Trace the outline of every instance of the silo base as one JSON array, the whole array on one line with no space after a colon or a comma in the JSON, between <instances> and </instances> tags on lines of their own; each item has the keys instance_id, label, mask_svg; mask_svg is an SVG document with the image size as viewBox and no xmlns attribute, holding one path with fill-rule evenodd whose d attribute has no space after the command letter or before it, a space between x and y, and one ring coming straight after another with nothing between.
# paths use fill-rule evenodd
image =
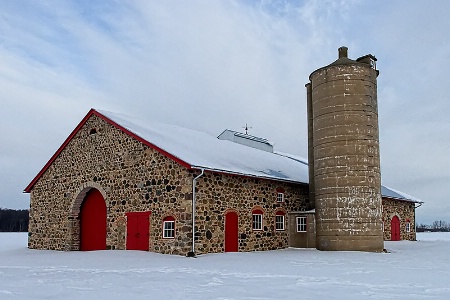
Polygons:
<instances>
[{"instance_id":1,"label":"silo base","mask_svg":"<svg viewBox=\"0 0 450 300\"><path fill-rule=\"evenodd\" d=\"M354 251L377 252L382 252L384 248L384 242L382 236L316 236L316 246L318 250L329 251Z\"/></svg>"}]
</instances>

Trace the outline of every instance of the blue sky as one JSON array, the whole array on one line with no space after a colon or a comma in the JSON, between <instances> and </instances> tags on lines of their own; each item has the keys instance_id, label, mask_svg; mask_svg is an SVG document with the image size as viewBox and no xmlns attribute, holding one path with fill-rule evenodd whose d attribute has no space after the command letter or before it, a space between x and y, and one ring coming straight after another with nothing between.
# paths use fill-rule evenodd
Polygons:
<instances>
[{"instance_id":1,"label":"blue sky","mask_svg":"<svg viewBox=\"0 0 450 300\"><path fill-rule=\"evenodd\" d=\"M28 208L30 196L21 192L58 148L90 108L108 110L199 130L217 137L225 128L242 131L247 122L252 128L250 133L274 141L276 150L307 157L305 84L311 72L337 59L337 48L343 45L349 47L349 57L354 58L370 53L378 57L378 90L382 175L383 184L413 195L427 202L417 212L417 221L430 223L436 219L450 221L450 172L449 105L448 90L450 79L446 73L450 60L450 17L450 1L433 1L432 5L425 1L252 1L0 1L0 88L2 108L0 112L0 207Z\"/></svg>"}]
</instances>

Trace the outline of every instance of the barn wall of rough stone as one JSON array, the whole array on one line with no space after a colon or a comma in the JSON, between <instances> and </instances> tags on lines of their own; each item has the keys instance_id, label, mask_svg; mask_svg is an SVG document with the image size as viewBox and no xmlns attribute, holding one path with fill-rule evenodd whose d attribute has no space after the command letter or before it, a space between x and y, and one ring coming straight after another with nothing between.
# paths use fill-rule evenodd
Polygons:
<instances>
[{"instance_id":1,"label":"barn wall of rough stone","mask_svg":"<svg viewBox=\"0 0 450 300\"><path fill-rule=\"evenodd\" d=\"M255 251L280 249L289 247L289 212L294 211L305 210L307 206L308 189L306 185L300 184L293 184L221 174L206 173L197 183L197 209L196 226L199 233L196 243L196 253L224 252L225 227L224 220L226 212L232 210L238 213L239 251ZM263 231L252 231L252 210L259 207L263 212ZM275 218L277 211L285 211L285 229L281 231L275 230ZM284 202L277 202L277 192L284 189Z\"/></svg>"},{"instance_id":2,"label":"barn wall of rough stone","mask_svg":"<svg viewBox=\"0 0 450 300\"><path fill-rule=\"evenodd\" d=\"M409 240L414 241L416 240L415 219L415 203L406 201L400 201L392 199L386 198L382 198L383 206L383 216L384 236L384 240L391 240L391 221L394 215L398 217L400 221L400 240ZM408 220L410 223L410 231L409 234L406 230L406 223Z\"/></svg>"},{"instance_id":3,"label":"barn wall of rough stone","mask_svg":"<svg viewBox=\"0 0 450 300\"><path fill-rule=\"evenodd\" d=\"M191 250L192 240L192 179L201 172L191 171L121 131L93 114L76 134L35 184L31 191L29 238L29 247L35 249L78 250L80 242L80 207L87 192L92 188L98 189L105 199L107 210L107 249L126 249L126 212L150 211L149 242L149 251L184 255ZM239 251L268 250L288 247L288 212L293 210L298 211L306 208L308 190L306 185L281 183L244 177L207 172L197 181L196 246L196 253L224 252L224 215L229 210L236 210L239 215ZM162 239L162 219L170 215L175 217L175 239ZM252 209L257 206L264 211L262 231L256 232L252 231ZM275 214L278 209L286 212L286 226L284 231L275 231ZM281 188L285 191L285 203L276 203L277 190Z\"/></svg>"},{"instance_id":4,"label":"barn wall of rough stone","mask_svg":"<svg viewBox=\"0 0 450 300\"><path fill-rule=\"evenodd\" d=\"M126 212L151 211L150 222L150 251L165 253L187 252L190 248L192 219L191 215L192 183L192 174L184 167L122 132L94 115L87 121L37 182L31 192L31 201L29 235L29 247L37 249L79 250L79 222L78 215L83 196L92 187L100 190L104 196L107 208L107 249L126 249ZM162 218L168 214L176 216L178 230L175 240L162 239Z\"/></svg>"}]
</instances>

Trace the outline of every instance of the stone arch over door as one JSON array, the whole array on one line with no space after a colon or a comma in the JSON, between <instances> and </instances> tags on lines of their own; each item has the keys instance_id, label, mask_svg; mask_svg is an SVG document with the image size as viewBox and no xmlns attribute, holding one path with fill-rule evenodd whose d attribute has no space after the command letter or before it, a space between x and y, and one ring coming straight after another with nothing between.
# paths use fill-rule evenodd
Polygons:
<instances>
[{"instance_id":1,"label":"stone arch over door","mask_svg":"<svg viewBox=\"0 0 450 300\"><path fill-rule=\"evenodd\" d=\"M68 235L65 250L68 251L75 251L80 250L80 216L81 206L88 193L93 189L95 189L99 191L103 198L107 207L107 202L106 191L98 184L94 182L87 182L81 186L75 194L75 197L73 198L68 219Z\"/></svg>"}]
</instances>

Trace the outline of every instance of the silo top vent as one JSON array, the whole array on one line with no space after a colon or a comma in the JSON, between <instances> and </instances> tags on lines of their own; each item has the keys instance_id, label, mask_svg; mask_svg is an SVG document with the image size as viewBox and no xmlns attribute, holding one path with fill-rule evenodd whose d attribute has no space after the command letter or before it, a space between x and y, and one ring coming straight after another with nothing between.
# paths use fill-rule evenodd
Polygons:
<instances>
[{"instance_id":1,"label":"silo top vent","mask_svg":"<svg viewBox=\"0 0 450 300\"><path fill-rule=\"evenodd\" d=\"M361 57L356 60L351 60L353 59L348 58L348 48L345 46L343 46L338 48L338 59L332 63L324 67L318 69L313 72L310 76L310 81L311 79L311 75L320 70L322 70L332 66L353 65L359 65L366 64L376 70L378 76L379 71L375 69L377 68L376 67L375 63L376 59L373 55L368 55Z\"/></svg>"},{"instance_id":2,"label":"silo top vent","mask_svg":"<svg viewBox=\"0 0 450 300\"><path fill-rule=\"evenodd\" d=\"M339 48L338 49L338 54L339 54L338 58L348 58L348 48L344 46L343 46Z\"/></svg>"}]
</instances>

